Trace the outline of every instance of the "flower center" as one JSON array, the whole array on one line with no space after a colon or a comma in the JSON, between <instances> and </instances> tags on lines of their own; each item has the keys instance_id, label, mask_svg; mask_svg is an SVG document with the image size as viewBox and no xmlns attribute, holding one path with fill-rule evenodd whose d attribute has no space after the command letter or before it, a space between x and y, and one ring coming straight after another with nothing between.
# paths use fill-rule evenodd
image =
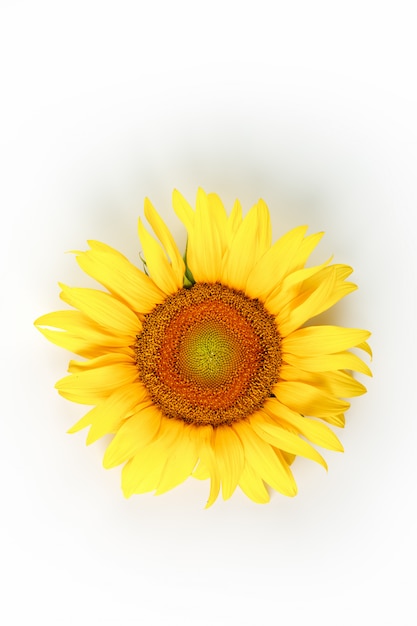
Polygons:
<instances>
[{"instance_id":1,"label":"flower center","mask_svg":"<svg viewBox=\"0 0 417 626\"><path fill-rule=\"evenodd\" d=\"M242 351L236 338L231 335L227 326L218 320L208 319L196 324L184 333L183 338L178 347L178 362L179 368L187 379L196 381L203 386L215 388L225 384L238 367Z\"/></svg>"},{"instance_id":2,"label":"flower center","mask_svg":"<svg viewBox=\"0 0 417 626\"><path fill-rule=\"evenodd\" d=\"M196 283L191 289L182 289L168 298L145 317L142 332L136 341L136 359L141 379L145 385L153 401L166 417L178 419L197 425L213 425L230 424L246 417L261 407L277 381L281 362L280 339L274 319L259 301L250 299L242 293L219 284Z\"/></svg>"}]
</instances>

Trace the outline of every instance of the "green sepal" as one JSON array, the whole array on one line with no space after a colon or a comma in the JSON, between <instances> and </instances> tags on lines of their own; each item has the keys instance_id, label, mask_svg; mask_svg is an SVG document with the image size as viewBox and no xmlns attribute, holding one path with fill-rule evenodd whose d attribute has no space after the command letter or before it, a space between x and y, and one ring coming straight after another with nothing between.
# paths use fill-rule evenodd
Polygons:
<instances>
[{"instance_id":1,"label":"green sepal","mask_svg":"<svg viewBox=\"0 0 417 626\"><path fill-rule=\"evenodd\" d=\"M147 264L145 259L142 254L142 252L139 252L139 256L141 261L143 265L143 269L145 274L148 276L150 276L149 272L147 268Z\"/></svg>"},{"instance_id":2,"label":"green sepal","mask_svg":"<svg viewBox=\"0 0 417 626\"><path fill-rule=\"evenodd\" d=\"M187 263L187 261L188 237L187 239L186 248L183 258L185 265L184 281L183 284L185 288L191 288L195 283L196 282L189 267Z\"/></svg>"}]
</instances>

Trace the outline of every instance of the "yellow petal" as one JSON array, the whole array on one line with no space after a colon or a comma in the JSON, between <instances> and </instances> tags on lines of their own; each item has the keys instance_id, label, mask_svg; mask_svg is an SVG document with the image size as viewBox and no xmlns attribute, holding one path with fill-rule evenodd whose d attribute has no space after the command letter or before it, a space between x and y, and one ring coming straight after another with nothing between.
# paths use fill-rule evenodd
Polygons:
<instances>
[{"instance_id":1,"label":"yellow petal","mask_svg":"<svg viewBox=\"0 0 417 626\"><path fill-rule=\"evenodd\" d=\"M122 471L122 487L125 497L129 497L134 493L144 493L157 489L160 482L163 471L168 459L175 449L176 442L184 426L180 421L162 417L160 429L154 440L150 442L147 446L141 448L135 455L125 466Z\"/></svg>"},{"instance_id":2,"label":"yellow petal","mask_svg":"<svg viewBox=\"0 0 417 626\"><path fill-rule=\"evenodd\" d=\"M193 477L199 480L206 480L210 478L210 473L204 463L200 460L197 465L192 474Z\"/></svg>"},{"instance_id":3,"label":"yellow petal","mask_svg":"<svg viewBox=\"0 0 417 626\"><path fill-rule=\"evenodd\" d=\"M229 246L240 226L242 222L242 210L240 202L236 199L226 225L226 238L227 246Z\"/></svg>"},{"instance_id":4,"label":"yellow petal","mask_svg":"<svg viewBox=\"0 0 417 626\"><path fill-rule=\"evenodd\" d=\"M284 302L275 292L271 297L275 298L274 307L279 308L277 318L281 326L283 335L287 334L309 319L327 310L348 294L358 288L355 284L343 282L352 272L352 268L347 265L336 264L322 269L314 273L295 289L290 290L290 294L285 294ZM295 294L292 299L288 299L287 295ZM268 298L268 306L272 305Z\"/></svg>"},{"instance_id":5,"label":"yellow petal","mask_svg":"<svg viewBox=\"0 0 417 626\"><path fill-rule=\"evenodd\" d=\"M348 328L330 325L324 325L320 326L311 326L297 330L282 338L282 350L283 354L290 353L302 357L337 353L353 347L364 341L370 336L370 332L365 330L354 328Z\"/></svg>"},{"instance_id":6,"label":"yellow petal","mask_svg":"<svg viewBox=\"0 0 417 626\"><path fill-rule=\"evenodd\" d=\"M209 207L210 215L212 215L217 227L221 242L221 252L222 257L227 247L228 243L227 233L228 223L227 215L223 204L220 198L217 194L213 193L208 193L207 198Z\"/></svg>"},{"instance_id":7,"label":"yellow petal","mask_svg":"<svg viewBox=\"0 0 417 626\"><path fill-rule=\"evenodd\" d=\"M367 342L362 342L356 346L358 348L366 352L371 358L372 360L372 350Z\"/></svg>"},{"instance_id":8,"label":"yellow petal","mask_svg":"<svg viewBox=\"0 0 417 626\"><path fill-rule=\"evenodd\" d=\"M330 256L325 262L319 265L307 268L304 268L293 271L284 278L282 282L282 289L289 289L297 285L299 285L313 276L318 272L326 268L332 259Z\"/></svg>"},{"instance_id":9,"label":"yellow petal","mask_svg":"<svg viewBox=\"0 0 417 626\"><path fill-rule=\"evenodd\" d=\"M127 384L134 383L138 380L138 372L134 363L130 364L120 362L89 370L67 376L58 381L55 386L60 394L64 397L74 402L95 405L110 395L116 389Z\"/></svg>"},{"instance_id":10,"label":"yellow petal","mask_svg":"<svg viewBox=\"0 0 417 626\"><path fill-rule=\"evenodd\" d=\"M103 367L108 365L119 364L130 366L134 365L134 353L131 349L131 354L127 355L123 353L112 352L90 359L81 361L71 360L69 361L68 372L72 374L76 374L90 370Z\"/></svg>"},{"instance_id":11,"label":"yellow petal","mask_svg":"<svg viewBox=\"0 0 417 626\"><path fill-rule=\"evenodd\" d=\"M175 278L177 287L182 289L185 270L185 265L174 239L168 228L153 206L148 198L146 198L144 211L146 217L152 228L168 255L171 261L172 272Z\"/></svg>"},{"instance_id":12,"label":"yellow petal","mask_svg":"<svg viewBox=\"0 0 417 626\"><path fill-rule=\"evenodd\" d=\"M186 228L188 233L190 233L193 227L194 223L194 211L191 206L178 190L175 189L173 192L173 196L172 198L174 210L178 217L182 221Z\"/></svg>"},{"instance_id":13,"label":"yellow petal","mask_svg":"<svg viewBox=\"0 0 417 626\"><path fill-rule=\"evenodd\" d=\"M122 490L125 497L128 498L135 494L140 494L156 490L166 461L166 450L159 445L156 449L155 441L149 446L144 448L126 463L122 470Z\"/></svg>"},{"instance_id":14,"label":"yellow petal","mask_svg":"<svg viewBox=\"0 0 417 626\"><path fill-rule=\"evenodd\" d=\"M256 503L263 504L268 503L270 499L269 494L262 479L256 471L251 467L246 460L239 482L240 487L247 497Z\"/></svg>"},{"instance_id":15,"label":"yellow petal","mask_svg":"<svg viewBox=\"0 0 417 626\"><path fill-rule=\"evenodd\" d=\"M272 420L269 420L265 413L259 411L250 417L249 423L259 437L276 448L290 453L308 458L317 462L327 469L327 464L321 455L310 445L299 437L281 426L274 424Z\"/></svg>"},{"instance_id":16,"label":"yellow petal","mask_svg":"<svg viewBox=\"0 0 417 626\"><path fill-rule=\"evenodd\" d=\"M270 233L270 227L269 212L264 203L257 203L248 213L240 225L231 242L230 246L223 259L222 282L231 288L245 290L248 277L259 259L266 251L266 242L268 241Z\"/></svg>"},{"instance_id":17,"label":"yellow petal","mask_svg":"<svg viewBox=\"0 0 417 626\"><path fill-rule=\"evenodd\" d=\"M281 453L282 457L289 467L290 466L291 466L294 461L297 455L288 453L282 450L280 450L280 455Z\"/></svg>"},{"instance_id":18,"label":"yellow petal","mask_svg":"<svg viewBox=\"0 0 417 626\"><path fill-rule=\"evenodd\" d=\"M232 496L239 482L244 466L244 451L240 440L234 431L228 426L215 428L214 435L214 451L221 478L223 499L226 500Z\"/></svg>"},{"instance_id":19,"label":"yellow petal","mask_svg":"<svg viewBox=\"0 0 417 626\"><path fill-rule=\"evenodd\" d=\"M104 435L117 432L125 420L130 417L142 407L146 405L150 405L150 400L146 388L139 383L118 390L103 403L91 412L97 411L92 416L92 424L87 437L87 443L88 445L96 441Z\"/></svg>"},{"instance_id":20,"label":"yellow petal","mask_svg":"<svg viewBox=\"0 0 417 626\"><path fill-rule=\"evenodd\" d=\"M206 506L205 508L209 508L218 497L220 486L220 476L213 448L213 428L210 426L200 426L196 431L196 439L199 456L204 467L206 467L210 476L210 491Z\"/></svg>"},{"instance_id":21,"label":"yellow petal","mask_svg":"<svg viewBox=\"0 0 417 626\"><path fill-rule=\"evenodd\" d=\"M100 346L66 332L52 330L38 326L38 330L52 343L56 345L86 358L91 358L108 352L110 349L102 345Z\"/></svg>"},{"instance_id":22,"label":"yellow petal","mask_svg":"<svg viewBox=\"0 0 417 626\"><path fill-rule=\"evenodd\" d=\"M217 221L218 217L216 212L211 210L207 196L203 190L198 189L196 208L193 227L189 233L189 238L187 248L187 264L190 268L194 278L198 282L215 282L219 280L221 276L221 267L223 251L221 231L224 227L222 217L219 225ZM214 207L218 206L214 203Z\"/></svg>"},{"instance_id":23,"label":"yellow petal","mask_svg":"<svg viewBox=\"0 0 417 626\"><path fill-rule=\"evenodd\" d=\"M136 414L126 420L120 428L105 452L102 465L106 468L114 467L120 464L136 455L138 451L147 446L155 437L160 429L161 421L161 413L155 406L151 405L143 408Z\"/></svg>"},{"instance_id":24,"label":"yellow petal","mask_svg":"<svg viewBox=\"0 0 417 626\"><path fill-rule=\"evenodd\" d=\"M121 302L111 295L97 290L86 288L70 288L60 283L62 290L60 295L61 299L71 306L75 307L95 322L111 333L124 337L130 337L134 338L141 329L141 324L138 319L137 315Z\"/></svg>"},{"instance_id":25,"label":"yellow petal","mask_svg":"<svg viewBox=\"0 0 417 626\"><path fill-rule=\"evenodd\" d=\"M314 386L335 396L344 398L358 396L366 392L366 388L349 374L344 372L336 372L328 371L321 373L304 371L289 365L282 365L280 371L280 377L282 380L303 382Z\"/></svg>"},{"instance_id":26,"label":"yellow petal","mask_svg":"<svg viewBox=\"0 0 417 626\"><path fill-rule=\"evenodd\" d=\"M337 264L325 268L315 273L300 286L298 295L291 301L286 304L279 312L277 316L277 321L280 326L282 336L285 336L300 326L309 319L317 315L330 308L346 295L357 289L356 285L352 283L344 283L345 278L353 271L351 267L343 265Z\"/></svg>"},{"instance_id":27,"label":"yellow petal","mask_svg":"<svg viewBox=\"0 0 417 626\"><path fill-rule=\"evenodd\" d=\"M102 328L85 315L79 311L71 310L62 310L43 315L34 322L35 326L58 328L69 332L75 334L80 337L88 338L92 335L100 338L101 339L108 335L110 340L113 341L115 336L104 333Z\"/></svg>"},{"instance_id":28,"label":"yellow petal","mask_svg":"<svg viewBox=\"0 0 417 626\"><path fill-rule=\"evenodd\" d=\"M175 419L181 427L173 445L161 475L161 478L156 491L156 495L162 494L185 481L192 473L196 465L198 457L196 445L193 435L193 426L184 425Z\"/></svg>"},{"instance_id":29,"label":"yellow petal","mask_svg":"<svg viewBox=\"0 0 417 626\"><path fill-rule=\"evenodd\" d=\"M331 271L319 286L306 297L302 294L281 311L277 316L276 320L278 325L280 334L284 337L299 327L312 317L326 309L326 305L333 293L336 285L336 273L333 268L329 268Z\"/></svg>"},{"instance_id":30,"label":"yellow petal","mask_svg":"<svg viewBox=\"0 0 417 626\"><path fill-rule=\"evenodd\" d=\"M304 267L309 257L318 244L321 240L325 232L318 232L320 233L315 233L304 238L299 247L293 259L292 266L292 271L295 271L299 269Z\"/></svg>"},{"instance_id":31,"label":"yellow petal","mask_svg":"<svg viewBox=\"0 0 417 626\"><path fill-rule=\"evenodd\" d=\"M277 320L282 336L287 335L304 324L308 320L332 307L338 301L353 291L358 287L352 283L336 283L336 279L335 274L330 274L324 278L322 283L306 298L303 294L297 303L297 299L289 305L289 310L284 310L277 315ZM335 266L331 266L330 271Z\"/></svg>"},{"instance_id":32,"label":"yellow petal","mask_svg":"<svg viewBox=\"0 0 417 626\"><path fill-rule=\"evenodd\" d=\"M317 288L330 272L336 272L336 278L337 282L343 282L351 275L353 271L352 267L345 264L334 264L329 267L324 269L320 272L315 274L305 282L306 289Z\"/></svg>"},{"instance_id":33,"label":"yellow petal","mask_svg":"<svg viewBox=\"0 0 417 626\"><path fill-rule=\"evenodd\" d=\"M91 425L87 438L87 444L91 444L104 435L115 432L124 420L132 414L136 408L144 399L148 397L146 390L142 384L138 383L134 385L128 385L115 390L109 397L102 401L67 431L72 434L79 431L86 427Z\"/></svg>"},{"instance_id":34,"label":"yellow petal","mask_svg":"<svg viewBox=\"0 0 417 626\"><path fill-rule=\"evenodd\" d=\"M152 310L156 304L163 302L166 296L155 284L152 280L131 263L119 252L107 245L97 241L89 240L89 244L92 249L85 252L78 252L76 259L82 269L105 287L111 293L123 301L134 311L146 314Z\"/></svg>"},{"instance_id":35,"label":"yellow petal","mask_svg":"<svg viewBox=\"0 0 417 626\"><path fill-rule=\"evenodd\" d=\"M336 398L330 394L325 392L305 383L288 381L280 381L273 387L273 392L278 400L292 409L304 415L308 415L328 419L350 407L349 403Z\"/></svg>"},{"instance_id":36,"label":"yellow petal","mask_svg":"<svg viewBox=\"0 0 417 626\"><path fill-rule=\"evenodd\" d=\"M287 363L299 369L314 372L319 372L346 369L359 372L372 377L372 373L368 366L356 355L350 352L345 352L327 355L315 355L311 356L295 355L283 351L283 360Z\"/></svg>"},{"instance_id":37,"label":"yellow petal","mask_svg":"<svg viewBox=\"0 0 417 626\"><path fill-rule=\"evenodd\" d=\"M339 440L330 428L321 422L307 417L302 416L276 400L271 398L266 401L262 409L279 424L291 428L311 441L311 442L324 448L336 451L343 451L343 447Z\"/></svg>"},{"instance_id":38,"label":"yellow petal","mask_svg":"<svg viewBox=\"0 0 417 626\"><path fill-rule=\"evenodd\" d=\"M323 382L320 386L337 396L347 398L363 395L367 390L365 386L358 381L350 374L346 372L328 372L327 374L323 374Z\"/></svg>"},{"instance_id":39,"label":"yellow petal","mask_svg":"<svg viewBox=\"0 0 417 626\"><path fill-rule=\"evenodd\" d=\"M265 299L265 306L272 314L276 316L290 303L294 301L302 290L302 283L327 266L331 259L331 258L321 265L298 270L286 276L281 283L276 286Z\"/></svg>"},{"instance_id":40,"label":"yellow petal","mask_svg":"<svg viewBox=\"0 0 417 626\"><path fill-rule=\"evenodd\" d=\"M267 297L292 269L292 262L300 246L307 228L305 225L291 230L274 243L270 249L253 265L247 279L246 288L246 292L250 297L266 299Z\"/></svg>"},{"instance_id":41,"label":"yellow petal","mask_svg":"<svg viewBox=\"0 0 417 626\"><path fill-rule=\"evenodd\" d=\"M272 241L272 228L269 210L264 200L259 199L257 205L257 214L258 226L257 231L258 246L257 257L260 258L270 249Z\"/></svg>"},{"instance_id":42,"label":"yellow petal","mask_svg":"<svg viewBox=\"0 0 417 626\"><path fill-rule=\"evenodd\" d=\"M168 295L175 293L178 289L182 287L182 280L180 286L178 283L178 277L169 262L165 252L161 246L156 241L147 231L140 218L138 221L138 232L144 255L147 269L152 279L162 292Z\"/></svg>"},{"instance_id":43,"label":"yellow petal","mask_svg":"<svg viewBox=\"0 0 417 626\"><path fill-rule=\"evenodd\" d=\"M342 413L335 416L334 415L332 419L325 418L325 422L326 421L331 424L341 428L344 428L345 424L345 417Z\"/></svg>"},{"instance_id":44,"label":"yellow petal","mask_svg":"<svg viewBox=\"0 0 417 626\"><path fill-rule=\"evenodd\" d=\"M256 434L249 424L244 421L240 421L232 426L242 442L244 449L246 459L253 469L272 487L285 495L294 496L297 492L297 487L291 472L286 463L279 458L268 443L267 443Z\"/></svg>"},{"instance_id":45,"label":"yellow petal","mask_svg":"<svg viewBox=\"0 0 417 626\"><path fill-rule=\"evenodd\" d=\"M113 334L101 327L79 311L71 310L65 310L43 315L35 321L35 325L42 334L52 342L63 347L87 357L94 356L98 356L103 353L116 350L125 353L129 353L129 347L132 343L132 337L118 334ZM63 329L58 331L47 328L48 327ZM138 328L141 328L141 324L138 319ZM88 354L84 353L86 350Z\"/></svg>"}]
</instances>

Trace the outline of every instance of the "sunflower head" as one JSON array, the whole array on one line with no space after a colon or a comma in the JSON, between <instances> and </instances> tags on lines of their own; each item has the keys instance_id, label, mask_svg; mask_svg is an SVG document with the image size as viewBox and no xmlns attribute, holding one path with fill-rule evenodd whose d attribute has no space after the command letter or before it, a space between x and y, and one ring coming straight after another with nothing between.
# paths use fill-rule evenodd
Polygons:
<instances>
[{"instance_id":1,"label":"sunflower head","mask_svg":"<svg viewBox=\"0 0 417 626\"><path fill-rule=\"evenodd\" d=\"M105 288L100 290L62 286L61 299L72 308L45 315L34 323L49 340L83 358L69 361L69 375L57 382L58 393L73 401L93 406L69 432L89 427L88 444L109 433L114 436L104 455L105 468L123 464L122 486L125 496L151 491L161 494L192 476L210 480L209 506L214 502L221 488L225 500L239 487L250 499L260 503L269 501L268 486L286 495L295 496L296 486L290 466L297 454L327 465L313 444L331 450L343 450L339 441L328 425L343 427L348 398L365 392L365 387L352 376L353 370L370 376L369 368L351 348L371 351L366 341L371 333L361 329L311 324L310 319L324 312L357 287L347 279L353 270L347 265L325 263L306 268L307 260L323 234L306 235L307 227L297 227L272 244L270 214L262 199L244 216L237 200L228 216L219 197L199 190L194 210L177 190L173 195L174 209L188 233L186 254L183 258L168 228L147 198L144 213L156 237L152 236L139 219L139 236L147 272L142 271L114 249L98 241L90 241L88 250L77 254L78 265Z\"/></svg>"}]
</instances>

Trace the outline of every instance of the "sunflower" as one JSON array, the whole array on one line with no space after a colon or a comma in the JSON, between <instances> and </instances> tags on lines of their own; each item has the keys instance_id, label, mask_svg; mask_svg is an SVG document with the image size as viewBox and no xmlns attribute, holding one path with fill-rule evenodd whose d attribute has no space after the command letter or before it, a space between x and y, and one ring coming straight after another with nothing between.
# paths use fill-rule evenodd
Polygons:
<instances>
[{"instance_id":1,"label":"sunflower","mask_svg":"<svg viewBox=\"0 0 417 626\"><path fill-rule=\"evenodd\" d=\"M230 498L238 486L251 499L260 504L269 501L268 486L285 495L295 496L297 489L290 467L296 454L328 466L314 446L342 452L342 444L327 424L343 428L345 411L350 406L346 399L366 392L365 386L353 378L351 371L372 375L368 367L351 347L371 352L366 341L371 333L361 329L305 324L357 288L346 280L353 271L348 265L326 263L306 268L306 261L324 233L306 235L307 226L295 228L272 244L270 214L262 199L243 218L239 201L235 202L229 217L218 195L198 190L195 211L178 191L173 192L173 207L188 232L186 255L182 256L168 228L147 198L144 213L157 238L148 233L140 219L138 229L144 260L143 272L116 250L99 241L89 241L89 250L75 253L79 266L107 290L61 286L61 299L73 309L46 314L34 322L47 339L83 358L69 361L69 375L58 381L55 388L67 399L94 407L68 431L73 433L89 426L88 445L107 434L114 435L104 454L103 467L111 468L122 464L122 488L125 496L152 491L160 495L191 477L211 480L207 507L215 501L221 488L223 499Z\"/></svg>"}]
</instances>

